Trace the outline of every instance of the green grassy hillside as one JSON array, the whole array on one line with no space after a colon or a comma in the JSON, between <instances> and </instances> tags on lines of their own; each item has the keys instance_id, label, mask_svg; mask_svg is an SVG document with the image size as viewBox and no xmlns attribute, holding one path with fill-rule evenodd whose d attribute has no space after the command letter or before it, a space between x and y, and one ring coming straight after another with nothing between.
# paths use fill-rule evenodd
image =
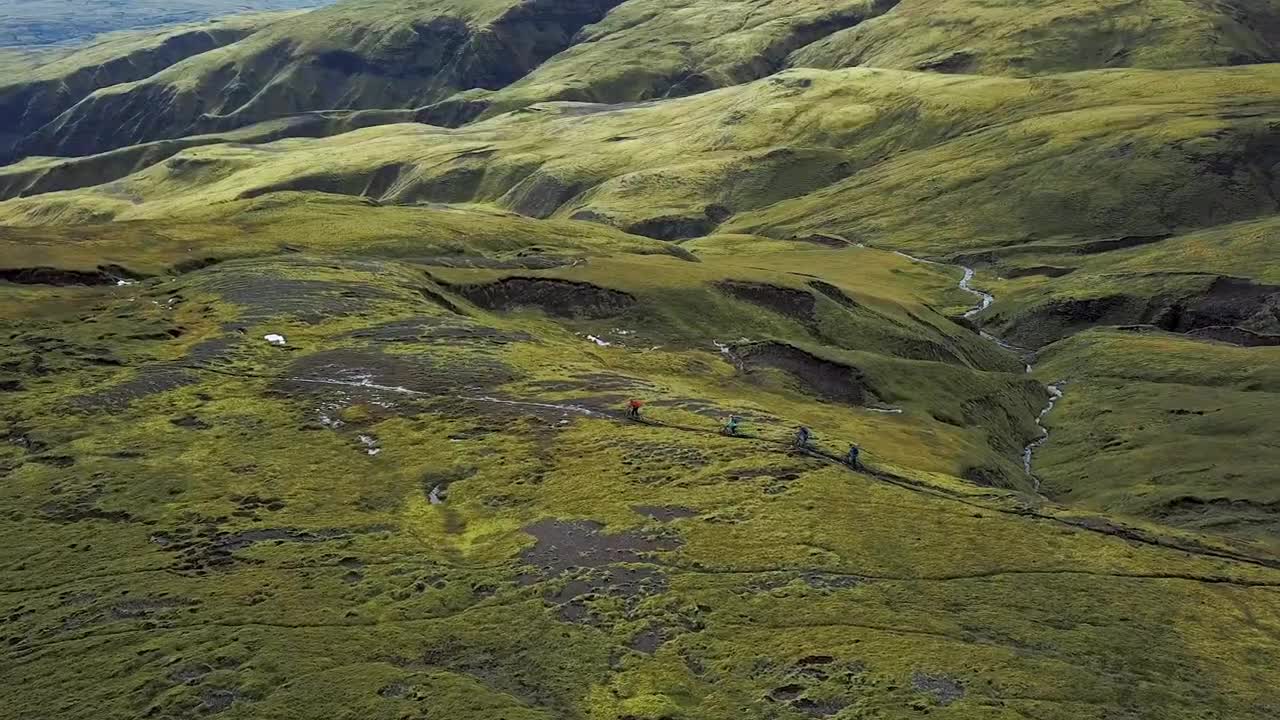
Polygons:
<instances>
[{"instance_id":1,"label":"green grassy hillside","mask_svg":"<svg viewBox=\"0 0 1280 720\"><path fill-rule=\"evenodd\" d=\"M520 3L503 0L388 2L353 0L302 15L287 24L268 28L237 43L191 58L140 81L115 84L92 94L18 143L17 152L28 155L84 155L148 141L228 129L310 110L411 107L437 101L466 88L501 88L565 47L580 27L601 18L618 0L584 0L574 3Z\"/></svg>"},{"instance_id":2,"label":"green grassy hillside","mask_svg":"<svg viewBox=\"0 0 1280 720\"><path fill-rule=\"evenodd\" d=\"M489 0L420 0L410 3L381 0L348 0L174 67L138 66L138 71L106 74L112 86L83 98L57 118L43 117L14 136L19 155L88 155L138 143L218 131L320 109L419 108L421 120L451 126L551 99L615 103L685 95L756 79L788 67L875 67L950 72L1037 74L1115 67L1180 68L1271 62L1280 46L1280 13L1269 0L1255 0L1227 7L1193 0L1173 3L1114 2L946 4L857 0L834 4L800 0L726 4L681 0L581 0L568 4L519 4Z\"/></svg>"},{"instance_id":3,"label":"green grassy hillside","mask_svg":"<svg viewBox=\"0 0 1280 720\"><path fill-rule=\"evenodd\" d=\"M0 85L0 162L12 158L12 146L24 137L36 131L94 91L117 84L141 80L180 61L239 40L276 21L291 17L294 13L264 13L236 16L211 22L145 31L111 33L75 48L25 52L9 51L10 58L24 58L23 66L0 66L7 71Z\"/></svg>"},{"instance_id":4,"label":"green grassy hillside","mask_svg":"<svg viewBox=\"0 0 1280 720\"><path fill-rule=\"evenodd\" d=\"M1280 78L1274 65L1168 73L1130 71L1071 74L1047 80L999 79L879 70L791 71L768 79L678 100L617 109L594 105L548 104L451 131L414 124L380 126L316 141L290 141L260 148L228 144L189 150L153 167L101 187L0 204L0 218L16 223L161 217L279 190L309 190L369 196L384 202L489 202L533 217L562 216L589 219L668 240L700 235L717 228L786 237L828 232L861 242L937 254L1050 239L1055 241L1166 233L1254 217L1276 211L1270 168L1280 156L1270 125L1280 119Z\"/></svg>"},{"instance_id":5,"label":"green grassy hillside","mask_svg":"<svg viewBox=\"0 0 1280 720\"><path fill-rule=\"evenodd\" d=\"M1174 525L1275 543L1280 525L1280 500L1274 480L1280 449L1270 424L1258 421L1273 414L1280 389L1280 349L1273 347L1244 348L1194 341L1155 332L1137 334L1093 331L1054 346L1036 372L1043 378L1069 379L1065 396L1050 418L1053 442L1043 450L1037 468L1048 494L1086 506L1139 514Z\"/></svg>"},{"instance_id":6,"label":"green grassy hillside","mask_svg":"<svg viewBox=\"0 0 1280 720\"><path fill-rule=\"evenodd\" d=\"M755 719L1272 720L1280 714L1280 423L1280 70L1275 2L870 2L647 0L351 0L272 23L240 19L234 33L179 28L63 54L9 54L12 162L0 167L0 684L0 702L14 717L653 720Z\"/></svg>"},{"instance_id":7,"label":"green grassy hillside","mask_svg":"<svg viewBox=\"0 0 1280 720\"><path fill-rule=\"evenodd\" d=\"M1103 68L1177 68L1268 63L1280 60L1280 8L1268 0L1251 0L1226 5L1199 0L1147 1L1086 0L976 3L951 0L940 2L904 0L888 15L831 35L798 51L790 60L792 65L831 68L861 65L942 72L1031 75Z\"/></svg>"},{"instance_id":8,"label":"green grassy hillside","mask_svg":"<svg viewBox=\"0 0 1280 720\"><path fill-rule=\"evenodd\" d=\"M7 285L6 301L5 545L31 549L0 567L8 617L3 671L14 711L76 717L190 716L263 717L355 716L546 717L1050 717L1268 717L1274 706L1278 573L1261 547L1239 550L1207 537L1116 524L961 477L975 465L1012 468L1043 392L978 338L957 333L931 311L957 302L953 274L875 250L782 249L753 255L707 251L695 262L610 240L585 257L545 236L536 247L479 243L443 257L396 258L403 245L306 246L327 236L272 223L276 237L300 243L285 254L235 260L121 286ZM820 357L859 370L860 382L902 414L822 394ZM808 368L769 368L751 348L764 341L812 348ZM813 319L769 309L770 286L817 298ZM883 342L837 351L848 322L888 331ZM786 453L786 437L798 422L816 428L818 454ZM829 461L849 438L863 443L865 471L853 472ZM104 266L121 257L90 232L75 255ZM932 338L953 360L909 360L913 345L892 338ZM649 400L644 424L623 422L622 401L637 393ZM743 415L745 438L722 437L715 429L727 412ZM69 237L38 260L69 267ZM819 272L842 303L808 289ZM762 289L754 296L727 292L726 280ZM265 333L283 333L285 347L267 344ZM994 417L1014 419L1004 439Z\"/></svg>"}]
</instances>

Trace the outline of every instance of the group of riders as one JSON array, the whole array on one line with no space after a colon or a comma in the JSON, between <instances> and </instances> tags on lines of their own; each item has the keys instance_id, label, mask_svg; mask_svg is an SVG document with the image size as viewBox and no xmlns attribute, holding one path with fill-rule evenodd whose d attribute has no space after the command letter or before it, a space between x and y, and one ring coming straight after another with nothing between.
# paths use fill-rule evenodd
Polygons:
<instances>
[{"instance_id":1,"label":"group of riders","mask_svg":"<svg viewBox=\"0 0 1280 720\"><path fill-rule=\"evenodd\" d=\"M793 437L791 445L795 450L806 451L811 449L814 438L812 431L804 425L798 427ZM721 429L721 433L726 436L739 437L739 428L741 421L739 416L730 414ZM851 444L844 459L845 463L855 469L860 468L859 460L860 450L856 444ZM635 398L628 401L627 414L628 418L639 421L643 402Z\"/></svg>"}]
</instances>

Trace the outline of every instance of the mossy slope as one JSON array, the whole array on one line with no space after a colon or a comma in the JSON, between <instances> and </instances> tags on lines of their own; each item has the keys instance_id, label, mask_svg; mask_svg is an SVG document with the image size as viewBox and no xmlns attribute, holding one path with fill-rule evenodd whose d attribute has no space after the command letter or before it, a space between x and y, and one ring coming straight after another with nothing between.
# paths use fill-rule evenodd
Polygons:
<instances>
[{"instance_id":1,"label":"mossy slope","mask_svg":"<svg viewBox=\"0 0 1280 720\"><path fill-rule=\"evenodd\" d=\"M596 254L540 270L552 242L523 255L483 245L451 258L404 258L395 243L335 255L311 251L226 261L186 274L99 288L4 286L7 332L4 484L0 540L22 550L0 566L0 596L9 618L0 668L10 707L65 716L395 717L422 712L474 718L940 717L1222 717L1264 718L1275 712L1278 658L1275 560L1259 546L1231 548L1207 536L1119 526L959 478L966 466L1017 462L992 442L994 423L945 421L981 400L1010 415L1025 436L1041 397L995 356L982 360L978 337L950 332L932 309L959 305L950 273L874 250L785 250L754 257L707 253L698 264L666 255ZM703 337L708 331L781 340L860 365L871 385L905 407L899 416L814 396L801 375L743 369ZM492 311L473 305L461 288L518 276L602 288L634 298L599 317L559 317L537 304ZM720 289L726 281L798 291L809 286L805 272L844 292L847 304L816 302L815 324ZM898 341L840 336L836 316L855 311L893 331L933 338L970 362L907 360ZM863 443L867 473L783 449L791 427L803 421L817 430L820 449L837 454L848 437ZM648 398L649 425L622 422L621 403L631 394ZM715 429L726 412L742 413L748 438L723 438ZM81 244L81 262L105 262L110 245ZM284 333L286 347L268 345L265 333Z\"/></svg>"}]
</instances>

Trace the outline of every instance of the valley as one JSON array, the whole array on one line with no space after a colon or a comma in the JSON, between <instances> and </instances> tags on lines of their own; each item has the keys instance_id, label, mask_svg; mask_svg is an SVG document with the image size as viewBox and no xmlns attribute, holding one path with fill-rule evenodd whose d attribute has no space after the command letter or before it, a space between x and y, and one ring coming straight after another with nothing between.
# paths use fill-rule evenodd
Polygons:
<instances>
[{"instance_id":1,"label":"valley","mask_svg":"<svg viewBox=\"0 0 1280 720\"><path fill-rule=\"evenodd\" d=\"M11 80L0 91L0 607L3 702L12 717L692 720L696 718L1272 719L1280 707L1280 195L1280 9L1273 3L1028 3L637 0L344 0L321 8L229 16L97 39L41 59L6 55Z\"/></svg>"}]
</instances>

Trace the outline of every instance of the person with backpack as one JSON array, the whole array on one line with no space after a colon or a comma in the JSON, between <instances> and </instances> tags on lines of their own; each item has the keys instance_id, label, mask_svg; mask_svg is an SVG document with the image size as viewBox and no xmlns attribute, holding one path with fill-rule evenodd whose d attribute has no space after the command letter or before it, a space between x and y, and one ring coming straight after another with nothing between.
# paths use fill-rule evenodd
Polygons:
<instances>
[{"instance_id":1,"label":"person with backpack","mask_svg":"<svg viewBox=\"0 0 1280 720\"><path fill-rule=\"evenodd\" d=\"M797 449L807 449L813 437L812 433L807 426L800 426L797 431L794 437L794 444Z\"/></svg>"},{"instance_id":2,"label":"person with backpack","mask_svg":"<svg viewBox=\"0 0 1280 720\"><path fill-rule=\"evenodd\" d=\"M730 436L737 436L740 419L735 415L730 415L723 428L723 434Z\"/></svg>"},{"instance_id":3,"label":"person with backpack","mask_svg":"<svg viewBox=\"0 0 1280 720\"><path fill-rule=\"evenodd\" d=\"M630 419L639 420L640 418L640 413L644 403L637 399L633 398L628 401L627 417Z\"/></svg>"},{"instance_id":4,"label":"person with backpack","mask_svg":"<svg viewBox=\"0 0 1280 720\"><path fill-rule=\"evenodd\" d=\"M847 456L847 464L855 470L860 469L859 458L860 454L860 450L856 444L851 444Z\"/></svg>"}]
</instances>

